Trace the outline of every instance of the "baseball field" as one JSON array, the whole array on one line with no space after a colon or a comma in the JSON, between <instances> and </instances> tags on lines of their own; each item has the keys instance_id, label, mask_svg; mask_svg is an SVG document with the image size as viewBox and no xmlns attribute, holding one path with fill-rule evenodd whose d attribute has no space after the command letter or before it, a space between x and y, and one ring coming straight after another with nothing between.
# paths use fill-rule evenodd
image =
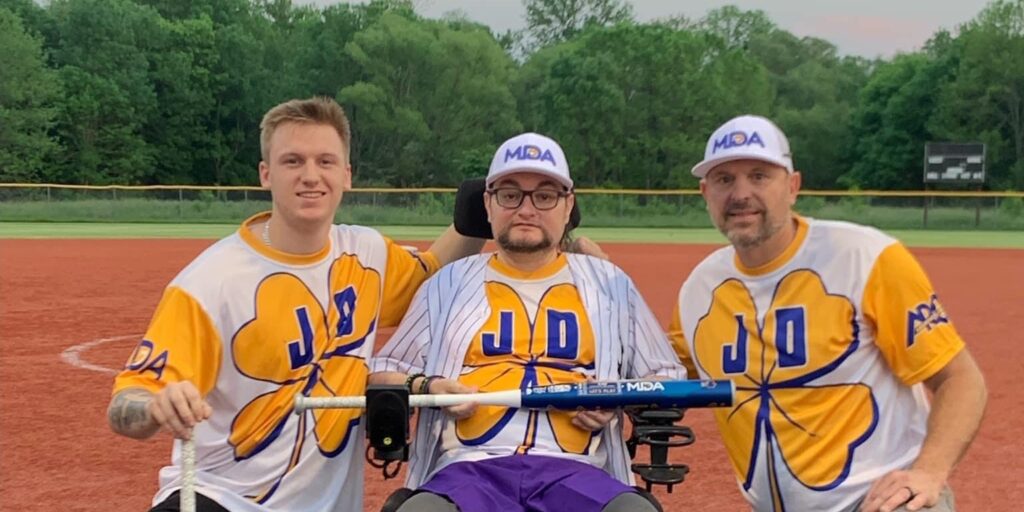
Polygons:
<instances>
[{"instance_id":1,"label":"baseball field","mask_svg":"<svg viewBox=\"0 0 1024 512\"><path fill-rule=\"evenodd\" d=\"M229 225L49 224L0 223L0 411L0 510L35 511L145 510L156 488L157 469L169 459L170 437L163 433L143 443L116 436L107 428L105 412L113 377L145 329L164 286L184 265L215 240L236 228ZM989 408L977 439L951 479L960 510L1015 510L1024 500L1024 470L1014 468L1024 457L1024 444L1020 440L1024 394L1012 378L1024 374L1024 351L1013 326L1024 316L1024 232L892 232L907 243L928 272L950 316L984 371L990 392ZM632 276L662 323L666 326L678 287L696 263L723 242L716 232L700 230L590 230L582 231L600 242L614 260ZM697 443L674 452L671 459L691 465L691 475L670 495L657 491L667 511L729 511L745 509L709 411L692 410L683 421L696 431ZM383 498L402 483L398 480L385 481L368 466L366 510L378 510ZM382 228L390 236L422 247L440 228Z\"/></svg>"}]
</instances>

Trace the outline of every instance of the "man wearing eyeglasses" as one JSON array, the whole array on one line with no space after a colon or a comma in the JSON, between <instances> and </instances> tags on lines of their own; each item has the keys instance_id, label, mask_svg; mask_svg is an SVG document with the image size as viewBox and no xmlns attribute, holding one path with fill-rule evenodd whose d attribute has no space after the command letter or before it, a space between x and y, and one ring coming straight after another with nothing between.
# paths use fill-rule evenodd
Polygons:
<instances>
[{"instance_id":1,"label":"man wearing eyeglasses","mask_svg":"<svg viewBox=\"0 0 1024 512\"><path fill-rule=\"evenodd\" d=\"M685 373L657 321L624 271L603 259L560 251L575 198L565 154L555 141L533 132L510 138L495 152L486 181L484 201L498 251L459 260L445 267L423 285L393 337L371 362L371 384L406 384L412 393L467 393L520 389L528 386L643 377L685 378ZM658 509L631 486L630 460L622 439L622 412L606 410L579 411L531 410L467 404L436 410L421 410L406 485L418 491L398 511L563 511L571 508L576 512L653 511Z\"/></svg>"}]
</instances>

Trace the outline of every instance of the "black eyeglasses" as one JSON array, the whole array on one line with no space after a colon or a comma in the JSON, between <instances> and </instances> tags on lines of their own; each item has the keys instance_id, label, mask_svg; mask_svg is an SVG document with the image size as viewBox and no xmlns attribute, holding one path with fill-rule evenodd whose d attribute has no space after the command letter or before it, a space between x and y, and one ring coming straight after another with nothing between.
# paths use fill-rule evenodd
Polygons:
<instances>
[{"instance_id":1,"label":"black eyeglasses","mask_svg":"<svg viewBox=\"0 0 1024 512\"><path fill-rule=\"evenodd\" d=\"M494 196L499 206L509 209L515 209L521 206L525 197L529 196L534 206L538 210L549 210L554 208L560 199L569 195L568 193L550 189L536 189L531 191L527 191L516 188L498 188L487 191Z\"/></svg>"}]
</instances>

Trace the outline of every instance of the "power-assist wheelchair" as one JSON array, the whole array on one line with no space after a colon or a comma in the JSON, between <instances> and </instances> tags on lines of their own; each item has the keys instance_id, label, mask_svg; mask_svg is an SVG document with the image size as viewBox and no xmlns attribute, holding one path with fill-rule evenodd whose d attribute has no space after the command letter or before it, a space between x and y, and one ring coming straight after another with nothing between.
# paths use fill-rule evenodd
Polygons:
<instances>
[{"instance_id":1,"label":"power-assist wheelchair","mask_svg":"<svg viewBox=\"0 0 1024 512\"><path fill-rule=\"evenodd\" d=\"M632 422L632 433L626 443L630 456L635 460L638 447L649 446L649 462L631 463L631 470L640 477L645 486L635 488L660 511L663 509L651 491L655 485L664 485L670 493L674 486L683 482L689 470L688 465L668 463L668 451L672 448L687 446L695 442L694 432L688 427L675 424L684 417L684 409L630 408L624 410ZM400 386L370 386L367 391L366 426L368 441L366 459L372 466L381 470L386 480L397 476L401 463L408 460L411 411L408 404L408 391ZM493 237L483 202L485 179L466 179L457 190L454 212L454 224L457 231L466 236L489 239ZM416 492L407 488L400 488L391 494L382 507L382 512L395 512L399 506ZM572 230L580 224L581 216L577 202L572 209L567 229Z\"/></svg>"},{"instance_id":2,"label":"power-assist wheelchair","mask_svg":"<svg viewBox=\"0 0 1024 512\"><path fill-rule=\"evenodd\" d=\"M649 462L633 462L631 469L644 481L644 487L637 487L637 492L653 503L658 511L664 510L651 491L655 485L664 485L671 494L674 485L682 483L690 469L686 464L668 463L668 453L671 448L687 446L695 442L694 432L689 427L676 425L683 417L684 411L680 409L628 408L624 411L632 422L632 432L626 443L630 456L635 459L638 446L649 446ZM408 390L403 386L369 386L366 392L366 429L368 441L366 459L372 466L381 470L385 479L395 478L403 461L408 461L411 413ZM413 490L401 487L389 496L382 507L381 512L395 512L399 506L414 494Z\"/></svg>"}]
</instances>

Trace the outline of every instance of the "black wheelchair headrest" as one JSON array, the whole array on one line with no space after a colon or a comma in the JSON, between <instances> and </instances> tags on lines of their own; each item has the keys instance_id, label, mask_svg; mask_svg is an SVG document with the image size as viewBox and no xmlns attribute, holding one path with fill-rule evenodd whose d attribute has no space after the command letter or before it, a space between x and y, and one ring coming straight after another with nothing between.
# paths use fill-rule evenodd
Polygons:
<instances>
[{"instance_id":1,"label":"black wheelchair headrest","mask_svg":"<svg viewBox=\"0 0 1024 512\"><path fill-rule=\"evenodd\" d=\"M464 236L487 239L492 239L493 235L484 204L485 178L471 178L463 181L460 185L456 194L454 213L454 225L457 231ZM568 229L572 230L580 225L581 217L577 201L574 205L570 214Z\"/></svg>"}]
</instances>

